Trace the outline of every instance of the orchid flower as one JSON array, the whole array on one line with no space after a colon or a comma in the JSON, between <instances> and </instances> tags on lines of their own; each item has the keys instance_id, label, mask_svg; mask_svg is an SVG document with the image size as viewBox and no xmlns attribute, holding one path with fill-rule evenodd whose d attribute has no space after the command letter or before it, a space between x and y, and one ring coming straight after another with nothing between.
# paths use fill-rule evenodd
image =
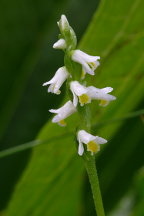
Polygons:
<instances>
[{"instance_id":1,"label":"orchid flower","mask_svg":"<svg viewBox=\"0 0 144 216\"><path fill-rule=\"evenodd\" d=\"M52 120L53 123L57 123L61 126L66 126L65 119L71 115L72 114L76 112L76 109L71 101L69 100L65 105L58 109L50 109L49 112L54 113L56 113L56 117L55 115L54 118Z\"/></svg>"},{"instance_id":2,"label":"orchid flower","mask_svg":"<svg viewBox=\"0 0 144 216\"><path fill-rule=\"evenodd\" d=\"M48 89L48 93L49 92L56 94L60 94L62 92L59 90L62 85L68 77L69 75L69 74L65 66L61 67L60 67L56 72L53 78L49 81L44 83L43 86L45 86L50 85Z\"/></svg>"},{"instance_id":3,"label":"orchid flower","mask_svg":"<svg viewBox=\"0 0 144 216\"><path fill-rule=\"evenodd\" d=\"M94 75L94 72L96 68L100 65L99 61L97 61L101 58L98 56L93 56L89 55L84 52L80 50L76 50L72 51L72 60L82 65L82 79L86 78L85 77L86 72L87 73L91 75Z\"/></svg>"},{"instance_id":4,"label":"orchid flower","mask_svg":"<svg viewBox=\"0 0 144 216\"><path fill-rule=\"evenodd\" d=\"M88 133L84 130L80 130L79 132L78 130L77 139L79 143L78 152L78 153L80 156L83 155L84 151L84 147L83 144L86 144L87 148L87 151L90 151L92 156L93 154L98 152L100 149L100 144L104 144L107 143L107 140L103 138L98 136L94 136L89 133Z\"/></svg>"}]
</instances>

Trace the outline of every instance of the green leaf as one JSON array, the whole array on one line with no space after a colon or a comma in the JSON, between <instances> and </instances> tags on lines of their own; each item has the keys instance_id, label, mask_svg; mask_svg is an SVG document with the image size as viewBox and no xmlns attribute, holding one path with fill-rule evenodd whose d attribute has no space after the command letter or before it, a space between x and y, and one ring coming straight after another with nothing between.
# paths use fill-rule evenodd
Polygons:
<instances>
[{"instance_id":1,"label":"green leaf","mask_svg":"<svg viewBox=\"0 0 144 216\"><path fill-rule=\"evenodd\" d=\"M50 123L44 128L40 134L37 139L40 140L47 136L52 140L44 145L38 146L35 150L32 155L32 159L33 163L29 163L27 169L22 178L22 180L17 189L17 193L15 194L13 198L15 201L9 208L7 215L19 215L19 210L22 209L21 215L58 215L76 215L79 210L79 204L81 196L81 191L82 175L83 171L82 166L80 161L77 157L74 142L74 138L69 130L65 131L65 129L61 127L58 131L58 126ZM27 199L24 206L22 200L23 200ZM22 194L22 199L18 199L20 194ZM27 191L31 195L27 197ZM57 202L57 208L54 207Z\"/></svg>"}]
</instances>

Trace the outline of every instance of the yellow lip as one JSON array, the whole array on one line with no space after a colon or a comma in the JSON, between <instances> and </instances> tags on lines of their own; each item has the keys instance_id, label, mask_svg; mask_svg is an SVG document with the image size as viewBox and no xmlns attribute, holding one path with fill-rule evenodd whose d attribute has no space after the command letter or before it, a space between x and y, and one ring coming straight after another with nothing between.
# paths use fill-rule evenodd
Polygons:
<instances>
[{"instance_id":1,"label":"yellow lip","mask_svg":"<svg viewBox=\"0 0 144 216\"><path fill-rule=\"evenodd\" d=\"M92 141L90 141L87 145L87 150L93 152L91 153L95 153L99 151L99 146L96 142Z\"/></svg>"}]
</instances>

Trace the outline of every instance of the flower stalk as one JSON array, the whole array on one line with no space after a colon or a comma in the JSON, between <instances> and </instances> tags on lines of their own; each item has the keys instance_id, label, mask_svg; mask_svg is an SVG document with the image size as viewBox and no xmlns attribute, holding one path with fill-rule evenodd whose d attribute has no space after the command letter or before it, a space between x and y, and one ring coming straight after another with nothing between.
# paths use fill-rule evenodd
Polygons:
<instances>
[{"instance_id":1,"label":"flower stalk","mask_svg":"<svg viewBox=\"0 0 144 216\"><path fill-rule=\"evenodd\" d=\"M93 100L98 100L100 101L99 105L104 107L117 98L109 93L114 89L110 87L107 87L100 89L93 86L86 86L86 80L84 81L86 75L90 75L94 76L96 68L100 65L99 61L101 56L92 56L80 50L76 49L77 43L77 39L74 31L70 25L65 15L62 15L60 21L58 22L58 26L60 30L59 40L55 43L52 48L64 50L64 66L58 69L55 74L53 78L49 81L43 84L43 86L49 85L48 91L57 95L61 93L60 89L63 83L66 81L66 86L67 92L70 92L70 96L68 101L62 107L58 109L50 109L49 111L56 114L52 120L53 123L57 123L61 126L66 126L65 119L74 113L78 112L80 119L80 125L77 134L78 153L84 160L85 165L88 175L92 191L95 207L98 216L105 216L101 194L97 172L95 160L95 155L100 149L100 145L107 143L107 140L101 137L97 136L91 134L91 111L89 105Z\"/></svg>"},{"instance_id":2,"label":"flower stalk","mask_svg":"<svg viewBox=\"0 0 144 216\"><path fill-rule=\"evenodd\" d=\"M86 169L89 179L89 180L91 187L94 203L97 215L98 216L105 216L105 214L103 204L101 193L98 177L96 166L95 158L94 156L92 157L84 157L84 161Z\"/></svg>"}]
</instances>

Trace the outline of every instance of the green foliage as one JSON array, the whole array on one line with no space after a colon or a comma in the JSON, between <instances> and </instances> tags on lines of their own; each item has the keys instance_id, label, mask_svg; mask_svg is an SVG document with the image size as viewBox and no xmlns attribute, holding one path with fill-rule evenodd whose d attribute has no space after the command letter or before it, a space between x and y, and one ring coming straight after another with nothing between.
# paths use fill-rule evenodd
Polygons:
<instances>
[{"instance_id":1,"label":"green foliage","mask_svg":"<svg viewBox=\"0 0 144 216\"><path fill-rule=\"evenodd\" d=\"M57 125L48 124L42 131L37 139L45 139L46 136L50 138L52 141L45 145L41 145L41 147L36 148L32 155L33 163L29 163L29 164L23 178L22 182L19 184L17 193L14 197L15 203L15 207L11 204L7 215L19 215L19 210L22 209L21 215L69 215L76 215L79 211L79 206L81 194L80 194L82 182L82 175L83 171L81 163L76 156L75 152L74 139L73 133L67 127L67 131L63 128L57 129ZM23 193L22 198L27 200L24 206L21 199L19 199L19 195L21 196ZM27 179L29 183L27 185ZM30 193L30 196L26 193ZM56 202L58 206L56 208Z\"/></svg>"},{"instance_id":2,"label":"green foliage","mask_svg":"<svg viewBox=\"0 0 144 216\"><path fill-rule=\"evenodd\" d=\"M129 216L140 216L144 215L144 207L143 209L144 203L144 169L143 166L141 170L139 170L139 171L135 177L133 193L135 194L135 204Z\"/></svg>"},{"instance_id":3,"label":"green foliage","mask_svg":"<svg viewBox=\"0 0 144 216\"><path fill-rule=\"evenodd\" d=\"M93 55L99 55L102 57L101 66L96 72L96 77L91 77L87 75L88 83L97 87L111 86L115 89L114 93L117 97L117 101L111 103L107 108L99 109L96 102L91 106L92 110L93 133L97 134L110 140L106 146L98 156L97 160L101 186L103 194L105 207L107 212L112 209L122 196L129 190L132 185L132 179L135 173L143 164L143 137L144 125L140 118L125 121L118 121L115 123L103 125L98 127L98 123L117 118L121 118L133 110L142 109L144 102L143 90L144 86L144 71L143 67L144 61L144 37L143 27L144 23L143 14L144 1L140 0L124 0L120 1L108 0L102 0L98 9L89 27L79 46L81 49ZM68 120L68 128L60 128L59 126L49 123L43 128L38 137L41 140L52 138L47 144L36 147L33 151L30 161L23 174L14 192L6 212L7 216L46 215L50 216L61 215L93 215L90 213L93 206L88 188L89 188L88 182L84 181L82 160L78 158L74 138L76 127L73 132L72 129L76 124L75 116ZM81 187L83 183L81 182L85 182L85 189ZM82 199L84 189L85 198ZM82 207L82 200L84 204Z\"/></svg>"}]
</instances>

